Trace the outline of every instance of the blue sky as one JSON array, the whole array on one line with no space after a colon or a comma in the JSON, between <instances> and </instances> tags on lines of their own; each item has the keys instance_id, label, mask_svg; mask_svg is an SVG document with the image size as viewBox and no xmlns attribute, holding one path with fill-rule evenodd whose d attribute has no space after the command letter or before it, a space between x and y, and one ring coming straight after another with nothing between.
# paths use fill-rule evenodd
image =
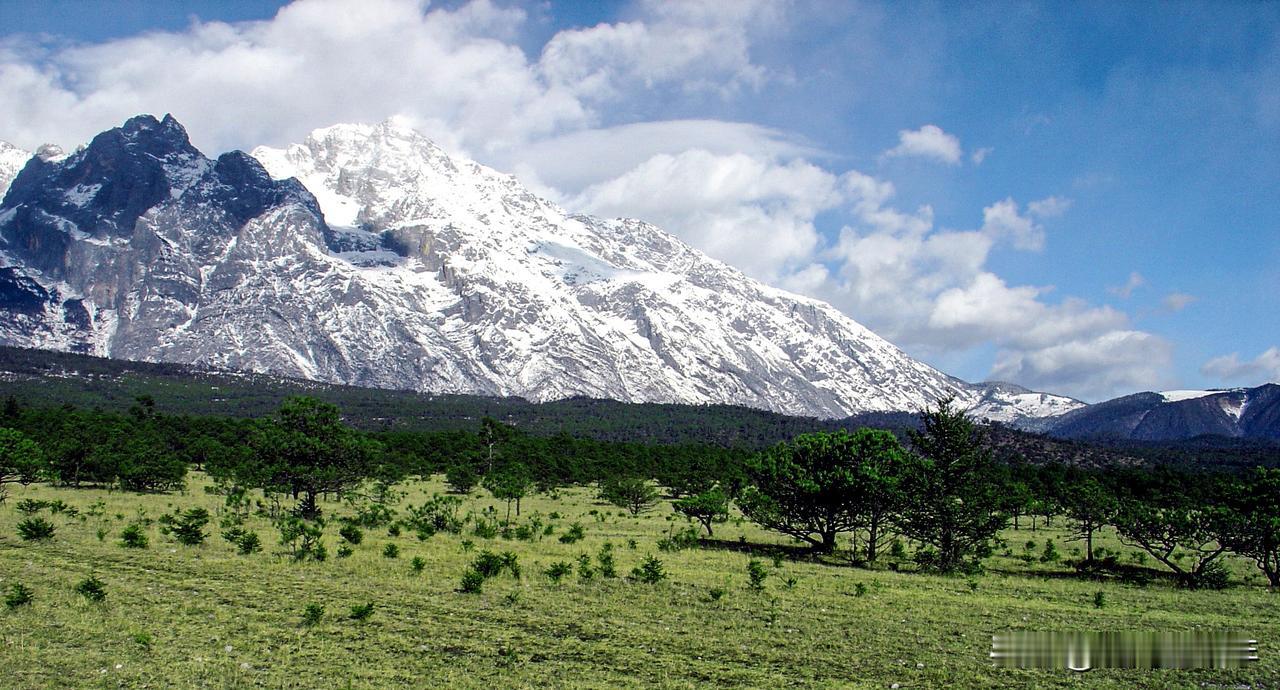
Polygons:
<instances>
[{"instance_id":1,"label":"blue sky","mask_svg":"<svg viewBox=\"0 0 1280 690\"><path fill-rule=\"evenodd\" d=\"M310 129L344 121L403 117L447 147L516 174L540 191L577 210L647 218L761 280L826 300L918 357L967 380L998 378L1093 400L1143 389L1244 385L1280 378L1280 3L860 3L846 2L524 3L306 0L284 8L273 2L1 2L0 12L0 138L31 149L47 140L71 147L138 111L173 112L207 152L302 140Z\"/></svg>"}]
</instances>

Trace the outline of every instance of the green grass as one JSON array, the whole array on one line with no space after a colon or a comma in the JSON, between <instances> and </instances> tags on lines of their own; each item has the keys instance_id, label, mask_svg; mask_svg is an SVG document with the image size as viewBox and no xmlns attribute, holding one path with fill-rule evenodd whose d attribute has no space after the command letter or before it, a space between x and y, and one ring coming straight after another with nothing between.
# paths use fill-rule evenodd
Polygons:
<instances>
[{"instance_id":1,"label":"green grass","mask_svg":"<svg viewBox=\"0 0 1280 690\"><path fill-rule=\"evenodd\" d=\"M16 487L0 511L0 590L19 582L33 591L32 604L0 611L0 686L16 688L85 687L339 688L430 687L779 687L954 688L987 687L1199 688L1201 684L1271 686L1280 675L1280 660L1267 653L1280 635L1280 603L1243 562L1231 564L1238 579L1251 581L1226 591L1185 591L1159 581L1143 587L1075 579L1063 564L1022 563L1023 542L1052 537L1066 559L1074 546L1057 520L1053 528L1005 533L1013 558L997 555L987 561L988 573L974 578L873 570L787 558L776 568L769 548L790 546L788 540L736 521L716 526L717 547L660 553L655 544L676 521L667 502L637 518L594 500L594 491L579 487L525 500L522 521L535 515L557 526L554 534L529 542L443 533L420 542L411 529L392 539L385 528L370 528L349 558L335 558L338 524L331 519L325 530L328 560L296 564L281 554L276 530L261 516L245 523L262 538L264 551L243 557L217 533L222 497L205 493L203 476L195 475L185 494L144 495L40 486ZM1261 641L1263 661L1239 671L1096 671L1080 676L1068 672L998 670L986 660L992 633L1008 630L1189 630L1197 628L1246 631ZM215 514L205 546L182 546L151 523L147 550L121 548L118 534L131 522L199 505ZM22 542L15 533L21 514L12 506L23 498L61 499L80 510L81 517L43 514L58 526L50 542ZM596 554L611 541L620 578L582 580L575 572L554 584L543 572L553 563ZM522 577L503 573L487 579L480 594L458 593L463 574L484 550L516 553ZM661 559L668 579L652 586L625 578L650 553ZM419 504L444 487L438 479L405 485L407 503ZM106 600L94 604L75 592L76 585L92 575L105 583ZM747 563L754 557L768 569L762 592L749 589ZM563 545L557 538L575 520L586 527L586 539ZM506 507L478 492L467 498L464 511ZM354 513L350 506L332 501L321 505L329 516ZM305 610L314 603L327 612L316 623L304 624ZM347 612L367 604L375 605L367 620L354 620ZM1111 535L1101 535L1097 544L1128 553ZM401 550L395 561L381 555L390 542ZM101 499L101 515L85 514Z\"/></svg>"}]
</instances>

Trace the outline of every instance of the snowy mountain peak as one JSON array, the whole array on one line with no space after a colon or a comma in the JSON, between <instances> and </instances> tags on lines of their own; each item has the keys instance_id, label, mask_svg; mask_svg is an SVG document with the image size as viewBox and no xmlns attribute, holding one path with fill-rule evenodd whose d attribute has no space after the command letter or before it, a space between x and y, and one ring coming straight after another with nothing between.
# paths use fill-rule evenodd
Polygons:
<instances>
[{"instance_id":1,"label":"snowy mountain peak","mask_svg":"<svg viewBox=\"0 0 1280 690\"><path fill-rule=\"evenodd\" d=\"M30 160L15 179L0 216L0 237L12 251L0 280L0 343L82 350L123 358L189 362L370 386L517 396L545 400L581 395L631 401L740 404L796 414L836 417L864 411L915 410L952 395L982 416L1005 421L1071 409L1077 401L996 386L972 386L913 359L830 306L758 283L643 221L573 215L530 192L514 178L449 153L395 119L375 125L337 125L315 131L300 144L208 159L193 148L177 121L140 115L61 161Z\"/></svg>"},{"instance_id":2,"label":"snowy mountain peak","mask_svg":"<svg viewBox=\"0 0 1280 690\"><path fill-rule=\"evenodd\" d=\"M4 141L0 141L0 201L4 197L12 180L31 157L30 153Z\"/></svg>"}]
</instances>

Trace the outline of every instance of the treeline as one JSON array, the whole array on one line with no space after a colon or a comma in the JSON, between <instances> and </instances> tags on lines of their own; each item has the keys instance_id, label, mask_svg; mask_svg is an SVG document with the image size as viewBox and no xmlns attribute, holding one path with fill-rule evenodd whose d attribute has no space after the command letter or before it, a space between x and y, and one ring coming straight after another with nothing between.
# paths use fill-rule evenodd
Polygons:
<instances>
[{"instance_id":1,"label":"treeline","mask_svg":"<svg viewBox=\"0 0 1280 690\"><path fill-rule=\"evenodd\" d=\"M1254 561L1274 586L1280 586L1280 470L1259 468L1247 473L1194 471L1164 467L1077 467L994 453L989 433L947 402L921 414L921 424L902 438L888 431L866 428L808 433L758 452L706 444L663 445L598 441L569 435L536 436L486 417L474 429L437 432L363 431L344 423L336 406L308 397L289 398L274 414L257 420L158 414L153 400L142 395L125 415L63 407L24 409L11 399L0 410L0 501L6 483L44 481L67 485L111 485L134 491L160 491L182 486L189 467L205 470L228 491L258 490L295 499L294 514L305 520L319 516L319 497L344 494L364 485L389 486L407 476L443 473L453 490L466 493L481 485L518 514L523 497L569 485L600 484L602 497L638 513L657 502L652 481L665 488L674 508L712 533L713 525L728 518L731 504L756 523L810 545L818 553L834 552L841 537L852 540L849 552L857 561L873 562L892 549L924 568L946 572L974 570L993 552L999 531L1020 520L1064 516L1086 548L1077 568L1100 574L1123 567L1112 559L1094 558L1093 537L1102 528L1115 528L1123 542L1148 553L1188 587L1216 587L1227 582L1222 557L1231 552Z\"/></svg>"},{"instance_id":2,"label":"treeline","mask_svg":"<svg viewBox=\"0 0 1280 690\"><path fill-rule=\"evenodd\" d=\"M215 476L232 477L246 469L268 463L287 429L296 436L289 441L305 446L304 439L324 433L327 442L346 446L332 452L344 475L387 480L452 471L455 476L482 477L516 468L542 491L569 484L587 484L612 475L645 475L677 485L687 473L723 476L742 464L749 451L708 444L651 444L600 441L562 433L547 437L533 435L486 417L469 430L426 432L360 430L343 423L337 406L305 397L289 398L274 414L258 419L161 414L152 398L143 395L124 414L71 407L23 407L10 397L0 409L0 428L8 430L0 448L0 492L6 483L48 481L67 486L110 485L133 491L164 491L182 485L189 467L206 471ZM313 455L325 450L312 439L310 451Z\"/></svg>"}]
</instances>

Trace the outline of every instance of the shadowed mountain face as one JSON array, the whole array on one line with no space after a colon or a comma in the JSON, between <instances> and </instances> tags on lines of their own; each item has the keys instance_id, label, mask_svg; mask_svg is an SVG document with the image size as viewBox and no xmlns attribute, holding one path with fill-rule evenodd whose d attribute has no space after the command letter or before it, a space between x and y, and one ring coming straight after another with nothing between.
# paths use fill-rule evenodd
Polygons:
<instances>
[{"instance_id":1,"label":"shadowed mountain face","mask_svg":"<svg viewBox=\"0 0 1280 690\"><path fill-rule=\"evenodd\" d=\"M871 411L916 410L951 395L979 416L1006 421L1057 414L1080 406L1077 401L1000 384L970 385L918 362L828 305L760 284L644 222L570 215L510 177L445 152L415 132L395 125L341 125L316 131L301 145L207 158L192 147L183 128L171 117L138 116L67 157L48 152L29 158L10 184L0 208L0 344L82 352L124 359L200 364L366 386L550 400L582 395L632 402L726 403L827 418Z\"/></svg>"},{"instance_id":2,"label":"shadowed mountain face","mask_svg":"<svg viewBox=\"0 0 1280 690\"><path fill-rule=\"evenodd\" d=\"M1268 384L1255 388L1214 391L1182 391L1169 394L1153 393L1140 393L1089 406L1047 421L1049 433L1062 438L1108 438L1141 441L1161 441L1180 440L1209 435L1254 439L1280 439L1280 385Z\"/></svg>"}]
</instances>

